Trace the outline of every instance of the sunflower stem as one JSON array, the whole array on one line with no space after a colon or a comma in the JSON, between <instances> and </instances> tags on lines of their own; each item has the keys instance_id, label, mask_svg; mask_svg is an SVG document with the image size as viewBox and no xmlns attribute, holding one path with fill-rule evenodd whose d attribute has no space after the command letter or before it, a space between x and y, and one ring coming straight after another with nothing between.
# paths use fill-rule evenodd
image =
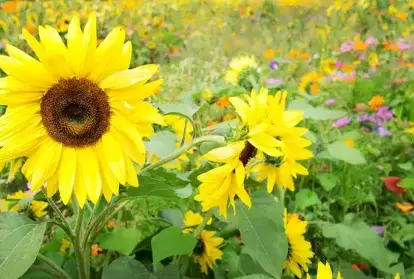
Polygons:
<instances>
[{"instance_id":1,"label":"sunflower stem","mask_svg":"<svg viewBox=\"0 0 414 279\"><path fill-rule=\"evenodd\" d=\"M89 265L87 264L86 257L89 257L89 255L85 255L84 251L86 247L83 246L84 243L83 238L82 226L83 220L84 210L80 208L79 208L77 203L74 203L74 206L78 207L77 212L76 218L75 233L75 239L73 243L76 256L77 265L80 279L89 279L89 275L88 269L89 271Z\"/></svg>"},{"instance_id":2,"label":"sunflower stem","mask_svg":"<svg viewBox=\"0 0 414 279\"><path fill-rule=\"evenodd\" d=\"M212 210L209 210L203 218L202 222L200 224L194 231L194 235L197 239L201 233L204 228L205 227L212 216L213 213Z\"/></svg>"},{"instance_id":3,"label":"sunflower stem","mask_svg":"<svg viewBox=\"0 0 414 279\"><path fill-rule=\"evenodd\" d=\"M37 259L38 259L42 261L52 268L56 271L56 275L58 275L58 278L71 279L71 278L60 266L56 265L53 261L41 254L38 254Z\"/></svg>"},{"instance_id":4,"label":"sunflower stem","mask_svg":"<svg viewBox=\"0 0 414 279\"><path fill-rule=\"evenodd\" d=\"M55 203L51 198L47 196L47 193L43 190L42 190L49 204L53 210L55 214L56 214L60 221L59 223L55 223L62 227L62 228L72 241L74 240L75 236L75 235L71 227L64 216Z\"/></svg>"},{"instance_id":5,"label":"sunflower stem","mask_svg":"<svg viewBox=\"0 0 414 279\"><path fill-rule=\"evenodd\" d=\"M183 145L183 146L172 153L168 155L159 161L146 167L142 169L140 173L143 173L151 170L156 168L177 158L181 155L185 153L191 148L200 144L204 142L215 142L219 144L220 145L224 145L225 141L224 137L216 135L212 135L208 136L203 136L195 139L190 143Z\"/></svg>"}]
</instances>

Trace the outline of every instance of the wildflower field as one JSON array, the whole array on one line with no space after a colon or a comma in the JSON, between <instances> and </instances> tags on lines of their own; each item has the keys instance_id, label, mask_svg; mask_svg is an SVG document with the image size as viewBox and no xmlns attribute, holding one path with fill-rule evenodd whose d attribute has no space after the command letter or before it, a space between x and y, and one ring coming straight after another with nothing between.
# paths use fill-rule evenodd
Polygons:
<instances>
[{"instance_id":1,"label":"wildflower field","mask_svg":"<svg viewBox=\"0 0 414 279\"><path fill-rule=\"evenodd\" d=\"M177 279L181 278L254 279L334 278L353 279L414 279L414 2L410 0L156 0L48 0L0 0L0 279Z\"/></svg>"}]
</instances>

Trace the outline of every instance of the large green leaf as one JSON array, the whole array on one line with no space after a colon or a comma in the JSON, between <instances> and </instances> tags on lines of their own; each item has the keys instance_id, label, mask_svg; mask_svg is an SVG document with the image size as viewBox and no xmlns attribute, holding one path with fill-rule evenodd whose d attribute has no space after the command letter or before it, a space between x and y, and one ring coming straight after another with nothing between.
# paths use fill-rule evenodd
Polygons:
<instances>
[{"instance_id":1,"label":"large green leaf","mask_svg":"<svg viewBox=\"0 0 414 279\"><path fill-rule=\"evenodd\" d=\"M253 274L251 275L244 276L240 277L235 278L237 279L269 279L273 278L262 274Z\"/></svg>"},{"instance_id":2,"label":"large green leaf","mask_svg":"<svg viewBox=\"0 0 414 279\"><path fill-rule=\"evenodd\" d=\"M188 254L192 252L196 244L197 240L193 235L183 234L180 228L173 226L163 230L152 238L151 241L153 260L154 262L158 262L166 258L171 256L182 255Z\"/></svg>"},{"instance_id":3,"label":"large green leaf","mask_svg":"<svg viewBox=\"0 0 414 279\"><path fill-rule=\"evenodd\" d=\"M112 278L121 279L181 279L178 266L174 265L169 265L154 274L148 271L144 265L140 262L130 257L120 257L111 263L109 266L104 268L103 272L102 279L114 279Z\"/></svg>"},{"instance_id":4,"label":"large green leaf","mask_svg":"<svg viewBox=\"0 0 414 279\"><path fill-rule=\"evenodd\" d=\"M122 228L115 231L108 232L100 235L98 241L101 247L108 250L120 252L128 256L133 250L141 239L141 233L139 229L133 228Z\"/></svg>"},{"instance_id":5,"label":"large green leaf","mask_svg":"<svg viewBox=\"0 0 414 279\"><path fill-rule=\"evenodd\" d=\"M161 111L165 114L174 114L182 116L186 118L190 121L192 122L193 115L197 112L198 108L197 106L193 104L181 103L166 103L162 104L157 105Z\"/></svg>"},{"instance_id":6,"label":"large green leaf","mask_svg":"<svg viewBox=\"0 0 414 279\"><path fill-rule=\"evenodd\" d=\"M139 175L139 187L129 187L128 192L129 196L149 196L166 198L175 199L179 198L176 193L176 188L179 188L187 186L189 182L185 180L178 178L176 174L168 171L162 168L157 168L159 169L152 170L141 175Z\"/></svg>"},{"instance_id":7,"label":"large green leaf","mask_svg":"<svg viewBox=\"0 0 414 279\"><path fill-rule=\"evenodd\" d=\"M367 163L362 153L358 150L354 148L348 146L342 141L339 141L332 143L327 146L327 149L330 155L335 158L346 162L350 164L363 164Z\"/></svg>"},{"instance_id":8,"label":"large green leaf","mask_svg":"<svg viewBox=\"0 0 414 279\"><path fill-rule=\"evenodd\" d=\"M321 202L316 193L310 190L305 188L306 189L302 189L296 193L295 198L295 206L297 209L302 210L308 207L318 204L322 203Z\"/></svg>"},{"instance_id":9,"label":"large green leaf","mask_svg":"<svg viewBox=\"0 0 414 279\"><path fill-rule=\"evenodd\" d=\"M332 223L323 223L321 226L323 235L328 238L334 238L339 246L348 250L353 250L368 261L377 268L385 272L389 272L389 268L391 263L389 257L390 253L384 246L383 240L373 231L370 228L367 224L359 220L352 220L345 223L334 224Z\"/></svg>"},{"instance_id":10,"label":"large green leaf","mask_svg":"<svg viewBox=\"0 0 414 279\"><path fill-rule=\"evenodd\" d=\"M329 191L334 188L337 184L338 180L338 177L331 173L323 173L318 175L318 178L322 187L327 191Z\"/></svg>"},{"instance_id":11,"label":"large green leaf","mask_svg":"<svg viewBox=\"0 0 414 279\"><path fill-rule=\"evenodd\" d=\"M277 203L271 195L262 191L258 191L252 195L252 200L253 206L249 209L239 201L236 204L236 214L229 216L231 221L236 224L240 231L244 245L244 252L247 253L261 265L264 270L276 278L280 278L282 273L283 264L288 252L288 245L283 224L283 209L281 204Z\"/></svg>"},{"instance_id":12,"label":"large green leaf","mask_svg":"<svg viewBox=\"0 0 414 279\"><path fill-rule=\"evenodd\" d=\"M409 189L414 189L414 176L412 176L410 177L404 178L404 179L399 182L398 181L398 186Z\"/></svg>"},{"instance_id":13,"label":"large green leaf","mask_svg":"<svg viewBox=\"0 0 414 279\"><path fill-rule=\"evenodd\" d=\"M288 108L290 110L300 110L304 112L304 118L308 119L319 120L335 120L340 118L346 115L346 111L337 110L333 110L321 107L314 107L306 102L305 100L301 100L297 99L290 103L290 104Z\"/></svg>"},{"instance_id":14,"label":"large green leaf","mask_svg":"<svg viewBox=\"0 0 414 279\"><path fill-rule=\"evenodd\" d=\"M46 224L37 224L31 220L17 213L6 212L0 214L0 278L4 278L11 279L18 278L26 272L36 259L38 252L42 244L44 231L45 233Z\"/></svg>"},{"instance_id":15,"label":"large green leaf","mask_svg":"<svg viewBox=\"0 0 414 279\"><path fill-rule=\"evenodd\" d=\"M160 158L163 158L175 151L177 148L176 144L178 139L176 135L169 131L161 131L156 133L152 136L148 142L145 142L145 146L146 146L148 151L153 154Z\"/></svg>"}]
</instances>

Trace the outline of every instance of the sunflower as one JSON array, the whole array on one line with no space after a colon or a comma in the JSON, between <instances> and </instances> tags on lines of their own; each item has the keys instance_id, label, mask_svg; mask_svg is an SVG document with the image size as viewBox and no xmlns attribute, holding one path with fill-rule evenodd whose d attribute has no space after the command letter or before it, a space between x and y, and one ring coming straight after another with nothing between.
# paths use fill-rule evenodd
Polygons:
<instances>
[{"instance_id":1,"label":"sunflower","mask_svg":"<svg viewBox=\"0 0 414 279\"><path fill-rule=\"evenodd\" d=\"M321 262L318 262L317 277L317 279L333 279L333 276L331 268L328 262L327 261L325 265ZM340 272L338 272L336 279L342 279ZM308 273L307 275L307 279L311 279L311 278Z\"/></svg>"},{"instance_id":2,"label":"sunflower","mask_svg":"<svg viewBox=\"0 0 414 279\"><path fill-rule=\"evenodd\" d=\"M193 230L193 228L201 224L203 220L202 214L189 210L185 213L183 222L185 229L184 227L183 233L191 233ZM210 218L207 222L206 224L210 225L212 222L212 218Z\"/></svg>"},{"instance_id":3,"label":"sunflower","mask_svg":"<svg viewBox=\"0 0 414 279\"><path fill-rule=\"evenodd\" d=\"M298 278L302 278L302 269L306 272L308 271L308 264L312 262L310 260L314 254L311 249L311 245L310 242L306 241L303 235L307 229L307 222L300 220L297 214L287 214L285 209L284 218L284 223L285 231L288 241L289 246L288 255L286 260L284 264L284 268L289 272L294 273Z\"/></svg>"},{"instance_id":4,"label":"sunflower","mask_svg":"<svg viewBox=\"0 0 414 279\"><path fill-rule=\"evenodd\" d=\"M280 147L280 151L283 155L279 157L274 157L264 154L259 157L259 162L252 169L252 171L258 172L258 180L261 181L267 178L267 188L268 192L272 192L275 184L280 188L286 187L290 190L294 191L294 183L293 178L297 178L297 174L308 175L308 170L296 161L301 160L305 160L313 157L313 153L306 149L312 142L302 137L307 132L307 128L295 127L303 118L303 112L291 110L287 111L285 109L286 105L287 91L279 92L274 96L268 96L268 115L272 129L267 133L276 139L281 143Z\"/></svg>"},{"instance_id":5,"label":"sunflower","mask_svg":"<svg viewBox=\"0 0 414 279\"><path fill-rule=\"evenodd\" d=\"M217 148L204 155L204 158L210 161L224 163L226 163L198 176L197 179L202 182L199 187L199 194L193 198L201 203L203 212L217 206L219 210L219 214L227 218L228 202L235 208L235 203L234 201L236 194L244 204L249 207L251 206L251 201L249 196L244 187L245 171L244 164L238 159L245 148L245 142L236 142L224 147Z\"/></svg>"},{"instance_id":6,"label":"sunflower","mask_svg":"<svg viewBox=\"0 0 414 279\"><path fill-rule=\"evenodd\" d=\"M214 237L216 232L212 231L202 230L201 234L193 251L192 255L195 260L199 263L201 267L201 271L206 274L208 273L208 268L213 269L217 260L222 258L223 252L219 249L217 247L222 244L224 239L220 237Z\"/></svg>"},{"instance_id":7,"label":"sunflower","mask_svg":"<svg viewBox=\"0 0 414 279\"><path fill-rule=\"evenodd\" d=\"M0 119L0 161L7 161L24 156L29 157L21 170L31 184L31 189L34 193L45 184L50 197L58 191L64 204L68 203L73 193L82 208L88 198L95 204L103 193L108 202L119 190L119 184L139 186L133 162L140 164L144 163L146 151L142 138L153 135L152 123L165 124L157 109L143 100L155 93L162 83L162 80L146 83L158 70L158 65L146 65L128 70L132 51L130 42L124 43L125 31L120 28L113 29L97 48L96 25L96 14L92 12L82 32L78 16L74 16L68 27L67 46L63 42L57 31L50 26L39 26L40 41L36 40L27 30L23 29L23 36L39 60L10 45L6 47L9 56L0 55L0 67L8 76L0 79L0 104L8 106L6 113Z\"/></svg>"},{"instance_id":8,"label":"sunflower","mask_svg":"<svg viewBox=\"0 0 414 279\"><path fill-rule=\"evenodd\" d=\"M258 83L260 79L260 70L258 65L254 58L255 57L241 56L236 58L233 58L225 75L225 81L234 85L237 85L244 88L249 91L253 88L252 80L254 83Z\"/></svg>"},{"instance_id":9,"label":"sunflower","mask_svg":"<svg viewBox=\"0 0 414 279\"><path fill-rule=\"evenodd\" d=\"M320 73L315 71L311 71L302 77L299 87L299 91L302 93L310 93L314 95L315 95L319 94L321 82L322 82L323 75Z\"/></svg>"}]
</instances>

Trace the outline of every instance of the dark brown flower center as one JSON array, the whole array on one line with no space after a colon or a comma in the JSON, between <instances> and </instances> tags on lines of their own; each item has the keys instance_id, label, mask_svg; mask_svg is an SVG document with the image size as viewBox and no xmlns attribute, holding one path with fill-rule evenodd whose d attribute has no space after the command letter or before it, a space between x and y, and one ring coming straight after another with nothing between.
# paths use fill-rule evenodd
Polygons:
<instances>
[{"instance_id":1,"label":"dark brown flower center","mask_svg":"<svg viewBox=\"0 0 414 279\"><path fill-rule=\"evenodd\" d=\"M239 156L239 160L241 161L244 166L246 166L250 160L251 159L256 156L257 152L257 149L251 143L247 141L244 148L240 154Z\"/></svg>"},{"instance_id":2,"label":"dark brown flower center","mask_svg":"<svg viewBox=\"0 0 414 279\"><path fill-rule=\"evenodd\" d=\"M48 133L52 138L66 146L79 147L95 144L109 128L110 118L111 113L107 95L96 83L84 78L70 78L68 79L61 79L48 90L41 100L41 111L42 121Z\"/></svg>"},{"instance_id":3,"label":"dark brown flower center","mask_svg":"<svg viewBox=\"0 0 414 279\"><path fill-rule=\"evenodd\" d=\"M205 247L205 245L202 239L200 237L197 241L195 248L193 249L193 253L196 255L200 256L204 253Z\"/></svg>"}]
</instances>

